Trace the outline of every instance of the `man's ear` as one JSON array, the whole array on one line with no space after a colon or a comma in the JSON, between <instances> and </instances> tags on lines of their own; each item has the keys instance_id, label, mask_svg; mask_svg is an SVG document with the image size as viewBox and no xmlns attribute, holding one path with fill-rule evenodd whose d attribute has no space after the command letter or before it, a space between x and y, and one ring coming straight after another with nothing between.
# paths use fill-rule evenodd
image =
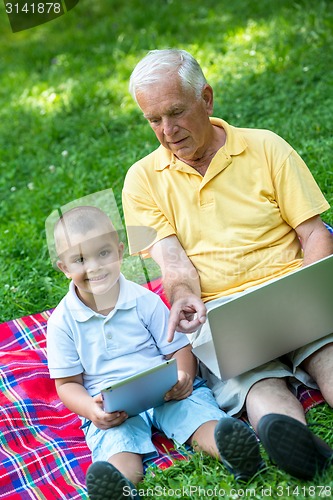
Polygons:
<instances>
[{"instance_id":1,"label":"man's ear","mask_svg":"<svg viewBox=\"0 0 333 500\"><path fill-rule=\"evenodd\" d=\"M67 267L62 261L58 260L56 263L56 264L60 271L61 271L65 274L67 278L70 278L70 275Z\"/></svg>"},{"instance_id":2,"label":"man's ear","mask_svg":"<svg viewBox=\"0 0 333 500\"><path fill-rule=\"evenodd\" d=\"M212 87L208 84L205 84L202 90L202 94L201 94L206 106L208 116L211 116L213 113L213 91Z\"/></svg>"}]
</instances>

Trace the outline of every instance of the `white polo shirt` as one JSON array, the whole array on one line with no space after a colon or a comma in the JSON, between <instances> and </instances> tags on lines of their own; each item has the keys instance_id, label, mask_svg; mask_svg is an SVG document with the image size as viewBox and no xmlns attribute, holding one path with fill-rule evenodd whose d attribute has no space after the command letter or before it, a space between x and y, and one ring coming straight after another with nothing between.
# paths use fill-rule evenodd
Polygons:
<instances>
[{"instance_id":1,"label":"white polo shirt","mask_svg":"<svg viewBox=\"0 0 333 500\"><path fill-rule=\"evenodd\" d=\"M56 308L49 319L47 329L47 343L48 365L51 378L61 378L83 374L84 385L91 396L95 395L114 381L128 377L162 362L165 355L171 354L189 343L186 335L176 332L173 343L166 342L169 311L158 295L126 279L120 274L120 292L115 308L107 316L97 313L85 305L77 296L73 282L70 283L69 291Z\"/></svg>"}]
</instances>

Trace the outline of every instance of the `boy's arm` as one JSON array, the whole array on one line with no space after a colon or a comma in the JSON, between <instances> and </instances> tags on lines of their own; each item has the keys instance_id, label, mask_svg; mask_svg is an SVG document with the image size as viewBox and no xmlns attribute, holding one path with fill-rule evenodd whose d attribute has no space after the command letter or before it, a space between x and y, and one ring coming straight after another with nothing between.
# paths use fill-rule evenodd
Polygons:
<instances>
[{"instance_id":1,"label":"boy's arm","mask_svg":"<svg viewBox=\"0 0 333 500\"><path fill-rule=\"evenodd\" d=\"M120 425L123 421L127 419L127 414L124 412L118 412L108 413L104 412L102 398L100 394L94 397L91 397L83 384L83 380L82 373L78 375L64 378L60 378L55 380L56 387L59 397L68 409L75 413L92 421L96 427L103 430Z\"/></svg>"},{"instance_id":2,"label":"boy's arm","mask_svg":"<svg viewBox=\"0 0 333 500\"><path fill-rule=\"evenodd\" d=\"M177 362L178 374L178 381L168 393L166 394L165 399L167 401L172 399L177 400L185 399L186 397L190 396L193 390L193 382L197 372L197 360L193 354L191 345L189 344L170 355L165 358L176 358Z\"/></svg>"}]
</instances>

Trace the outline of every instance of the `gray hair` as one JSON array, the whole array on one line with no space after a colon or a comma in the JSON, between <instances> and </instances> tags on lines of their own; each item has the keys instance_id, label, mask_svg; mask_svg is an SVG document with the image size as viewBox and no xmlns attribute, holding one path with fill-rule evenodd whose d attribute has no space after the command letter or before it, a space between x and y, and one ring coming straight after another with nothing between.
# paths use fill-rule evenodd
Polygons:
<instances>
[{"instance_id":1,"label":"gray hair","mask_svg":"<svg viewBox=\"0 0 333 500\"><path fill-rule=\"evenodd\" d=\"M165 49L161 50L152 50L135 66L130 78L129 91L136 102L136 92L165 78L167 73L172 71L178 74L184 87L191 88L195 91L196 96L200 97L203 86L207 83L206 79L200 66L194 57L185 50L175 49Z\"/></svg>"}]
</instances>

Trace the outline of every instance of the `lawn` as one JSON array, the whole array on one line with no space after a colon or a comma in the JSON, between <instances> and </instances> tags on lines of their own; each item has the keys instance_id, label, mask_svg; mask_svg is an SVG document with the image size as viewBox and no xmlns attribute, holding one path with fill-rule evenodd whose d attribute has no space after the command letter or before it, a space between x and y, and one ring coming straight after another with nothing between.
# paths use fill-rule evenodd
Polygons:
<instances>
[{"instance_id":1,"label":"lawn","mask_svg":"<svg viewBox=\"0 0 333 500\"><path fill-rule=\"evenodd\" d=\"M152 150L158 143L128 93L128 78L135 64L151 48L180 47L188 50L198 59L215 91L215 113L235 126L268 128L283 136L303 157L329 202L333 204L332 131L333 101L333 3L329 0L288 0L251 2L247 0L183 0L154 0L148 3L141 0L91 2L80 0L79 4L64 16L33 29L12 33L2 3L0 7L0 232L1 236L0 261L0 322L53 307L66 292L68 284L63 276L52 268L45 236L45 221L51 212L75 199L106 189L112 189L120 212L121 191L125 174L132 163ZM272 466L240 491L237 485L217 462L197 455L188 464L179 464L151 480L148 476L144 485L159 484L171 489L179 485L200 485L208 489L219 485L233 498L246 497L317 498L326 496L333 484L330 474L310 484L296 481ZM317 429L333 446L332 413L325 405L310 412L309 419L326 425ZM144 279L141 263L126 256L124 266L125 272L130 278ZM326 222L333 224L333 213L331 209L322 216ZM153 276L159 271L149 262L149 274ZM203 498L203 491L192 494L192 498Z\"/></svg>"}]
</instances>

